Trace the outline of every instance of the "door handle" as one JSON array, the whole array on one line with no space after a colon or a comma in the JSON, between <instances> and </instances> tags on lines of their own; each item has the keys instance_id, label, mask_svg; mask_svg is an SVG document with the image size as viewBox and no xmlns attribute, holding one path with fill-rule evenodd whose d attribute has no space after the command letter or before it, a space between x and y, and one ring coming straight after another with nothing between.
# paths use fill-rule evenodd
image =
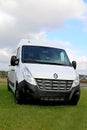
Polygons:
<instances>
[{"instance_id":1,"label":"door handle","mask_svg":"<svg viewBox=\"0 0 87 130\"><path fill-rule=\"evenodd\" d=\"M15 71L13 68L12 71Z\"/></svg>"}]
</instances>

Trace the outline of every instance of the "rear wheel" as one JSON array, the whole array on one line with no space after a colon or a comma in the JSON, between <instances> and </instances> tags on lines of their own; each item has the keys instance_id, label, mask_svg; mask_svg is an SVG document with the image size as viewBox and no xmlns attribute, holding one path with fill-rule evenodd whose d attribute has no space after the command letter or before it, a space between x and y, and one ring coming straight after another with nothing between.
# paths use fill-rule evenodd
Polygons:
<instances>
[{"instance_id":1,"label":"rear wheel","mask_svg":"<svg viewBox=\"0 0 87 130\"><path fill-rule=\"evenodd\" d=\"M11 91L11 87L10 89L8 78L7 81L7 87L8 91Z\"/></svg>"}]
</instances>

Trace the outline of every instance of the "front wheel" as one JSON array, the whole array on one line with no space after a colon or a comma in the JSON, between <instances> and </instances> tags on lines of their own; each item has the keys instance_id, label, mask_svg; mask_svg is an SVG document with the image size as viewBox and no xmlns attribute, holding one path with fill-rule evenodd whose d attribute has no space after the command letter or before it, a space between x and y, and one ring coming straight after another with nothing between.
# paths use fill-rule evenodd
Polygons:
<instances>
[{"instance_id":1,"label":"front wheel","mask_svg":"<svg viewBox=\"0 0 87 130\"><path fill-rule=\"evenodd\" d=\"M78 102L80 97L80 93L78 92L77 96L75 93L73 96L71 100L70 99L70 104L76 106Z\"/></svg>"},{"instance_id":2,"label":"front wheel","mask_svg":"<svg viewBox=\"0 0 87 130\"><path fill-rule=\"evenodd\" d=\"M15 95L14 94L15 103L18 104L22 104L22 100L21 97L22 97L20 92L18 88L16 88Z\"/></svg>"},{"instance_id":3,"label":"front wheel","mask_svg":"<svg viewBox=\"0 0 87 130\"><path fill-rule=\"evenodd\" d=\"M79 101L73 100L71 100L70 103L71 105L76 106L78 102Z\"/></svg>"}]
</instances>

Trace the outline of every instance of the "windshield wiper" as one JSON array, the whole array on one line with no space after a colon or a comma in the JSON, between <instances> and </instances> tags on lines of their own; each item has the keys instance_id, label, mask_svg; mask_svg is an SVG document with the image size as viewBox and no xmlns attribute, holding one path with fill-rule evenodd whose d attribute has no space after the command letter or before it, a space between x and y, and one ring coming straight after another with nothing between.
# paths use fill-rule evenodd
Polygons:
<instances>
[{"instance_id":1,"label":"windshield wiper","mask_svg":"<svg viewBox=\"0 0 87 130\"><path fill-rule=\"evenodd\" d=\"M49 62L41 61L33 59L29 59L27 60L23 60L25 64L26 63L33 63L44 64L57 65L66 66L70 66L67 64L57 63L53 62Z\"/></svg>"}]
</instances>

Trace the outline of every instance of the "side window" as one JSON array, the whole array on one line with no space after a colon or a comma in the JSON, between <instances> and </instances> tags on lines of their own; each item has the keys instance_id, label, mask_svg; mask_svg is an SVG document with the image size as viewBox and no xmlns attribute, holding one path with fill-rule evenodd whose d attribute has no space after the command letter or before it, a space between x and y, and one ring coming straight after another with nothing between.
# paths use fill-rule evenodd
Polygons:
<instances>
[{"instance_id":1,"label":"side window","mask_svg":"<svg viewBox=\"0 0 87 130\"><path fill-rule=\"evenodd\" d=\"M18 48L17 51L17 58L20 59L20 48Z\"/></svg>"},{"instance_id":2,"label":"side window","mask_svg":"<svg viewBox=\"0 0 87 130\"><path fill-rule=\"evenodd\" d=\"M64 53L62 52L60 53L61 61L64 62L65 60Z\"/></svg>"},{"instance_id":3,"label":"side window","mask_svg":"<svg viewBox=\"0 0 87 130\"><path fill-rule=\"evenodd\" d=\"M63 51L60 53L61 61L62 62L66 64L68 63L68 61L66 53Z\"/></svg>"}]
</instances>

